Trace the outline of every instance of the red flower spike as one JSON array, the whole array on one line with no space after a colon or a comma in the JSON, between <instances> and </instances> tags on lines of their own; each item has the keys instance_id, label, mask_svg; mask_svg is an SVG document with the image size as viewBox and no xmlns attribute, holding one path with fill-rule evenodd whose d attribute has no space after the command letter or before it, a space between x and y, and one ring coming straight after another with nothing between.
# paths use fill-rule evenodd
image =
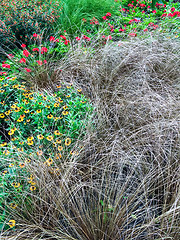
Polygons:
<instances>
[{"instance_id":1,"label":"red flower spike","mask_svg":"<svg viewBox=\"0 0 180 240\"><path fill-rule=\"evenodd\" d=\"M22 48L26 48L26 45L24 44L21 45Z\"/></svg>"},{"instance_id":2,"label":"red flower spike","mask_svg":"<svg viewBox=\"0 0 180 240\"><path fill-rule=\"evenodd\" d=\"M39 53L39 48L33 48L32 51L38 51Z\"/></svg>"},{"instance_id":3,"label":"red flower spike","mask_svg":"<svg viewBox=\"0 0 180 240\"><path fill-rule=\"evenodd\" d=\"M26 58L27 57L31 54L26 50L23 50L23 54Z\"/></svg>"},{"instance_id":4,"label":"red flower spike","mask_svg":"<svg viewBox=\"0 0 180 240\"><path fill-rule=\"evenodd\" d=\"M38 65L42 66L40 65L42 65L42 61L41 60L37 60Z\"/></svg>"},{"instance_id":5,"label":"red flower spike","mask_svg":"<svg viewBox=\"0 0 180 240\"><path fill-rule=\"evenodd\" d=\"M45 47L42 47L41 50L41 54L43 54L43 53L48 51L49 50Z\"/></svg>"},{"instance_id":6,"label":"red flower spike","mask_svg":"<svg viewBox=\"0 0 180 240\"><path fill-rule=\"evenodd\" d=\"M33 35L33 37L37 37L38 36L35 32Z\"/></svg>"},{"instance_id":7,"label":"red flower spike","mask_svg":"<svg viewBox=\"0 0 180 240\"><path fill-rule=\"evenodd\" d=\"M27 72L31 72L31 69L27 68L24 68Z\"/></svg>"},{"instance_id":8,"label":"red flower spike","mask_svg":"<svg viewBox=\"0 0 180 240\"><path fill-rule=\"evenodd\" d=\"M19 62L21 63L25 63L26 61L26 59L25 58L21 58Z\"/></svg>"},{"instance_id":9,"label":"red flower spike","mask_svg":"<svg viewBox=\"0 0 180 240\"><path fill-rule=\"evenodd\" d=\"M105 15L111 17L111 13L109 12Z\"/></svg>"},{"instance_id":10,"label":"red flower spike","mask_svg":"<svg viewBox=\"0 0 180 240\"><path fill-rule=\"evenodd\" d=\"M55 37L51 36L49 40L50 41L55 41Z\"/></svg>"},{"instance_id":11,"label":"red flower spike","mask_svg":"<svg viewBox=\"0 0 180 240\"><path fill-rule=\"evenodd\" d=\"M66 40L66 37L62 35L59 36L64 40Z\"/></svg>"},{"instance_id":12,"label":"red flower spike","mask_svg":"<svg viewBox=\"0 0 180 240\"><path fill-rule=\"evenodd\" d=\"M6 63L2 64L2 68L6 68L10 69L10 65L8 64L4 64Z\"/></svg>"}]
</instances>

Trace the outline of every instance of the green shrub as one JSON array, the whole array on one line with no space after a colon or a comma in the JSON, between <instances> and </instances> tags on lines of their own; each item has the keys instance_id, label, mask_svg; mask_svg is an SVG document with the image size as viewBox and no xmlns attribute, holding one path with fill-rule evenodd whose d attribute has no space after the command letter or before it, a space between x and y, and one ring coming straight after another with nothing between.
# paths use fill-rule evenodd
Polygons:
<instances>
[{"instance_id":1,"label":"green shrub","mask_svg":"<svg viewBox=\"0 0 180 240\"><path fill-rule=\"evenodd\" d=\"M35 32L40 33L42 29L46 28L47 31L52 31L54 22L59 18L61 13L61 9L60 2L55 0L51 1L45 0L24 0L20 1L4 0L1 2L0 17L0 36L1 40L0 47L8 46L6 45L13 47L13 44L17 44L19 40L20 41L28 43L30 40L30 36Z\"/></svg>"}]
</instances>

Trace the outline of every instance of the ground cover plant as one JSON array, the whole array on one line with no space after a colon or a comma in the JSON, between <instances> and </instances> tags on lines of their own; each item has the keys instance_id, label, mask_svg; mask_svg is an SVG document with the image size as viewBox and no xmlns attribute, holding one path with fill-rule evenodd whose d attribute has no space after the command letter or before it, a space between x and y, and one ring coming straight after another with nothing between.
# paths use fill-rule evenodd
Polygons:
<instances>
[{"instance_id":1,"label":"ground cover plant","mask_svg":"<svg viewBox=\"0 0 180 240\"><path fill-rule=\"evenodd\" d=\"M1 125L0 154L1 167L0 182L0 219L1 239L23 240L28 239L115 240L135 239L140 240L179 239L180 210L179 153L180 146L179 104L180 56L179 33L179 3L155 3L154 9L150 1L115 1L117 8L113 10L105 7L112 6L112 1L104 1L103 16L94 1L88 18L87 10L89 2L84 6L80 7L84 1L79 1L78 9L72 15L71 21L77 20L72 28L57 21L58 32L46 36L35 31L31 33L29 43L21 42L18 49L3 52L7 57L1 65L0 92L0 121ZM63 1L62 15L69 10L64 6L72 6L72 1Z\"/></svg>"}]
</instances>

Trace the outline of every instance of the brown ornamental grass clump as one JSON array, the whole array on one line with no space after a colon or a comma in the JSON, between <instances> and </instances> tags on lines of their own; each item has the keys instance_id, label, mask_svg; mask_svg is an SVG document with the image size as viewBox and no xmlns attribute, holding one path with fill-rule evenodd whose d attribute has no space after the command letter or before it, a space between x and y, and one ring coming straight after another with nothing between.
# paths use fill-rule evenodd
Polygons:
<instances>
[{"instance_id":1,"label":"brown ornamental grass clump","mask_svg":"<svg viewBox=\"0 0 180 240\"><path fill-rule=\"evenodd\" d=\"M22 201L21 209L15 213L17 227L11 236L8 231L3 234L2 239L24 239L108 240L136 240L169 239L179 240L180 235L179 228L180 208L179 161L180 137L180 118L179 114L180 106L179 98L180 94L180 46L178 41L167 40L162 42L159 37L143 40L138 39L127 42L113 43L95 51L91 49L85 53L78 47L66 60L62 60L59 67L63 70L60 77L65 81L72 81L86 96L90 98L95 107L94 125L88 127L83 141L76 143L84 146L78 155L74 152L68 156L66 161L60 164L60 170L50 172L48 166L37 164L39 160L33 159L34 164L29 170L36 179L36 185L39 190L36 194L32 194L29 204Z\"/></svg>"}]
</instances>

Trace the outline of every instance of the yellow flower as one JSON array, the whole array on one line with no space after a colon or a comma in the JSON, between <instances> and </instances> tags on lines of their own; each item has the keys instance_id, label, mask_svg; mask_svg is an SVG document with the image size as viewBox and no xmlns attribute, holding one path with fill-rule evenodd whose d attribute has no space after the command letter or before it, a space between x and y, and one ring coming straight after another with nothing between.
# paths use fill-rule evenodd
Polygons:
<instances>
[{"instance_id":1,"label":"yellow flower","mask_svg":"<svg viewBox=\"0 0 180 240\"><path fill-rule=\"evenodd\" d=\"M14 209L18 208L17 207L17 204L13 203L10 203L10 207Z\"/></svg>"},{"instance_id":2,"label":"yellow flower","mask_svg":"<svg viewBox=\"0 0 180 240\"><path fill-rule=\"evenodd\" d=\"M25 150L23 148L19 148L17 149L19 152L23 152Z\"/></svg>"},{"instance_id":3,"label":"yellow flower","mask_svg":"<svg viewBox=\"0 0 180 240\"><path fill-rule=\"evenodd\" d=\"M59 107L59 103L55 103L54 106L55 107Z\"/></svg>"},{"instance_id":4,"label":"yellow flower","mask_svg":"<svg viewBox=\"0 0 180 240\"><path fill-rule=\"evenodd\" d=\"M39 105L42 105L42 102L38 102Z\"/></svg>"},{"instance_id":5,"label":"yellow flower","mask_svg":"<svg viewBox=\"0 0 180 240\"><path fill-rule=\"evenodd\" d=\"M16 112L19 112L20 111L20 107L18 107L14 108L15 113Z\"/></svg>"},{"instance_id":6,"label":"yellow flower","mask_svg":"<svg viewBox=\"0 0 180 240\"><path fill-rule=\"evenodd\" d=\"M61 85L59 85L55 87L60 88L61 88Z\"/></svg>"},{"instance_id":7,"label":"yellow flower","mask_svg":"<svg viewBox=\"0 0 180 240\"><path fill-rule=\"evenodd\" d=\"M61 100L61 98L59 97L56 99L59 103Z\"/></svg>"},{"instance_id":8,"label":"yellow flower","mask_svg":"<svg viewBox=\"0 0 180 240\"><path fill-rule=\"evenodd\" d=\"M15 165L12 163L8 165L10 166L8 167L13 167Z\"/></svg>"},{"instance_id":9,"label":"yellow flower","mask_svg":"<svg viewBox=\"0 0 180 240\"><path fill-rule=\"evenodd\" d=\"M18 143L21 145L23 145L25 143L22 141Z\"/></svg>"},{"instance_id":10,"label":"yellow flower","mask_svg":"<svg viewBox=\"0 0 180 240\"><path fill-rule=\"evenodd\" d=\"M38 137L37 138L40 140L41 140L45 137L41 134L36 136Z\"/></svg>"},{"instance_id":11,"label":"yellow flower","mask_svg":"<svg viewBox=\"0 0 180 240\"><path fill-rule=\"evenodd\" d=\"M29 100L33 100L34 98L35 97L31 96L30 95Z\"/></svg>"},{"instance_id":12,"label":"yellow flower","mask_svg":"<svg viewBox=\"0 0 180 240\"><path fill-rule=\"evenodd\" d=\"M15 182L14 181L11 185L16 188L18 188L20 185L20 183Z\"/></svg>"},{"instance_id":13,"label":"yellow flower","mask_svg":"<svg viewBox=\"0 0 180 240\"><path fill-rule=\"evenodd\" d=\"M37 155L40 156L44 153L41 151L37 151Z\"/></svg>"},{"instance_id":14,"label":"yellow flower","mask_svg":"<svg viewBox=\"0 0 180 240\"><path fill-rule=\"evenodd\" d=\"M8 155L10 152L11 151L5 150L3 152L4 155Z\"/></svg>"},{"instance_id":15,"label":"yellow flower","mask_svg":"<svg viewBox=\"0 0 180 240\"><path fill-rule=\"evenodd\" d=\"M70 88L71 88L71 85L69 85L65 87Z\"/></svg>"},{"instance_id":16,"label":"yellow flower","mask_svg":"<svg viewBox=\"0 0 180 240\"><path fill-rule=\"evenodd\" d=\"M24 169L25 165L24 163L20 163L19 165L22 169L23 167Z\"/></svg>"},{"instance_id":17,"label":"yellow flower","mask_svg":"<svg viewBox=\"0 0 180 240\"><path fill-rule=\"evenodd\" d=\"M2 112L0 115L0 118L4 118L5 116Z\"/></svg>"},{"instance_id":18,"label":"yellow flower","mask_svg":"<svg viewBox=\"0 0 180 240\"><path fill-rule=\"evenodd\" d=\"M71 97L71 95L66 95L67 98Z\"/></svg>"},{"instance_id":19,"label":"yellow flower","mask_svg":"<svg viewBox=\"0 0 180 240\"><path fill-rule=\"evenodd\" d=\"M58 150L61 151L63 150L63 147L62 146L58 146Z\"/></svg>"},{"instance_id":20,"label":"yellow flower","mask_svg":"<svg viewBox=\"0 0 180 240\"><path fill-rule=\"evenodd\" d=\"M47 117L48 119L52 119L53 117L52 113L51 115L50 113Z\"/></svg>"},{"instance_id":21,"label":"yellow flower","mask_svg":"<svg viewBox=\"0 0 180 240\"><path fill-rule=\"evenodd\" d=\"M5 91L5 90L0 89L0 93L6 92Z\"/></svg>"},{"instance_id":22,"label":"yellow flower","mask_svg":"<svg viewBox=\"0 0 180 240\"><path fill-rule=\"evenodd\" d=\"M4 176L8 171L7 170L3 170L2 173Z\"/></svg>"},{"instance_id":23,"label":"yellow flower","mask_svg":"<svg viewBox=\"0 0 180 240\"><path fill-rule=\"evenodd\" d=\"M11 129L8 133L8 135L13 135L15 131Z\"/></svg>"},{"instance_id":24,"label":"yellow flower","mask_svg":"<svg viewBox=\"0 0 180 240\"><path fill-rule=\"evenodd\" d=\"M7 143L5 142L1 144L0 145L2 147L3 147L7 145Z\"/></svg>"},{"instance_id":25,"label":"yellow flower","mask_svg":"<svg viewBox=\"0 0 180 240\"><path fill-rule=\"evenodd\" d=\"M44 98L42 99L47 100L47 97L45 96L42 97Z\"/></svg>"},{"instance_id":26,"label":"yellow flower","mask_svg":"<svg viewBox=\"0 0 180 240\"><path fill-rule=\"evenodd\" d=\"M57 153L59 154L56 154L56 159L58 159L62 157L61 153Z\"/></svg>"},{"instance_id":27,"label":"yellow flower","mask_svg":"<svg viewBox=\"0 0 180 240\"><path fill-rule=\"evenodd\" d=\"M86 103L86 101L81 101L81 103Z\"/></svg>"},{"instance_id":28,"label":"yellow flower","mask_svg":"<svg viewBox=\"0 0 180 240\"><path fill-rule=\"evenodd\" d=\"M51 158L47 159L47 161L45 163L49 166L53 163L53 159Z\"/></svg>"},{"instance_id":29,"label":"yellow flower","mask_svg":"<svg viewBox=\"0 0 180 240\"><path fill-rule=\"evenodd\" d=\"M34 139L34 138L35 137L31 136L27 138L27 141L30 141Z\"/></svg>"},{"instance_id":30,"label":"yellow flower","mask_svg":"<svg viewBox=\"0 0 180 240\"><path fill-rule=\"evenodd\" d=\"M56 139L56 143L60 144L61 142L61 140L60 139Z\"/></svg>"},{"instance_id":31,"label":"yellow flower","mask_svg":"<svg viewBox=\"0 0 180 240\"><path fill-rule=\"evenodd\" d=\"M27 109L23 111L25 112L23 113L29 113L29 109Z\"/></svg>"},{"instance_id":32,"label":"yellow flower","mask_svg":"<svg viewBox=\"0 0 180 240\"><path fill-rule=\"evenodd\" d=\"M17 120L17 122L21 122L25 120L23 119L25 118L21 117Z\"/></svg>"},{"instance_id":33,"label":"yellow flower","mask_svg":"<svg viewBox=\"0 0 180 240\"><path fill-rule=\"evenodd\" d=\"M36 183L32 181L30 181L28 182L32 185L36 185Z\"/></svg>"},{"instance_id":34,"label":"yellow flower","mask_svg":"<svg viewBox=\"0 0 180 240\"><path fill-rule=\"evenodd\" d=\"M49 141L52 141L53 140L53 136L49 136L45 138Z\"/></svg>"},{"instance_id":35,"label":"yellow flower","mask_svg":"<svg viewBox=\"0 0 180 240\"><path fill-rule=\"evenodd\" d=\"M15 220L11 220L7 223L11 228L15 226L16 222Z\"/></svg>"},{"instance_id":36,"label":"yellow flower","mask_svg":"<svg viewBox=\"0 0 180 240\"><path fill-rule=\"evenodd\" d=\"M62 114L64 115L68 115L69 112L67 111L63 111Z\"/></svg>"},{"instance_id":37,"label":"yellow flower","mask_svg":"<svg viewBox=\"0 0 180 240\"><path fill-rule=\"evenodd\" d=\"M33 145L34 142L31 140L26 143L29 145Z\"/></svg>"},{"instance_id":38,"label":"yellow flower","mask_svg":"<svg viewBox=\"0 0 180 240\"><path fill-rule=\"evenodd\" d=\"M64 108L63 109L65 110L69 107L66 105L62 107Z\"/></svg>"},{"instance_id":39,"label":"yellow flower","mask_svg":"<svg viewBox=\"0 0 180 240\"><path fill-rule=\"evenodd\" d=\"M42 111L43 110L39 109L35 111L38 113L41 113Z\"/></svg>"},{"instance_id":40,"label":"yellow flower","mask_svg":"<svg viewBox=\"0 0 180 240\"><path fill-rule=\"evenodd\" d=\"M77 89L78 92L81 92L83 90L81 89Z\"/></svg>"},{"instance_id":41,"label":"yellow flower","mask_svg":"<svg viewBox=\"0 0 180 240\"><path fill-rule=\"evenodd\" d=\"M54 119L56 122L59 118L60 117L54 117Z\"/></svg>"},{"instance_id":42,"label":"yellow flower","mask_svg":"<svg viewBox=\"0 0 180 240\"><path fill-rule=\"evenodd\" d=\"M9 110L4 113L7 115L9 115L11 111Z\"/></svg>"},{"instance_id":43,"label":"yellow flower","mask_svg":"<svg viewBox=\"0 0 180 240\"><path fill-rule=\"evenodd\" d=\"M30 189L32 191L36 190L36 187L35 186L31 186Z\"/></svg>"},{"instance_id":44,"label":"yellow flower","mask_svg":"<svg viewBox=\"0 0 180 240\"><path fill-rule=\"evenodd\" d=\"M72 139L68 138L66 139L65 140L65 145L68 146L71 144L71 140Z\"/></svg>"},{"instance_id":45,"label":"yellow flower","mask_svg":"<svg viewBox=\"0 0 180 240\"><path fill-rule=\"evenodd\" d=\"M8 86L7 82L6 84L2 85L5 87Z\"/></svg>"},{"instance_id":46,"label":"yellow flower","mask_svg":"<svg viewBox=\"0 0 180 240\"><path fill-rule=\"evenodd\" d=\"M56 135L60 135L62 134L58 131L60 130L58 130L54 131L54 134Z\"/></svg>"}]
</instances>

